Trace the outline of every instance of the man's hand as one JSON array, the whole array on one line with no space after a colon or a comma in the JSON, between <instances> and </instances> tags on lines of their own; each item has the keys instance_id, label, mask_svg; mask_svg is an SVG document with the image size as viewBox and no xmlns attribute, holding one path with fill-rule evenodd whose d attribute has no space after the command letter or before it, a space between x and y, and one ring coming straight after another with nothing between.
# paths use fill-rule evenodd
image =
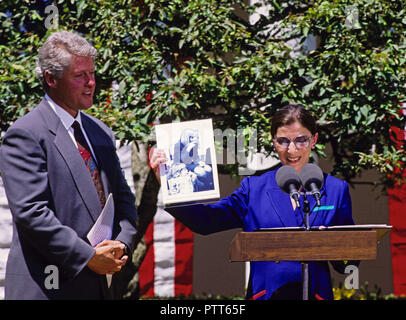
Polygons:
<instances>
[{"instance_id":1,"label":"man's hand","mask_svg":"<svg viewBox=\"0 0 406 320\"><path fill-rule=\"evenodd\" d=\"M124 254L125 244L119 241L111 240L105 240L95 246L96 251L93 257L89 261L87 265L91 270L99 274L113 274L118 271L120 271L127 261L128 257L127 255L122 255Z\"/></svg>"}]
</instances>

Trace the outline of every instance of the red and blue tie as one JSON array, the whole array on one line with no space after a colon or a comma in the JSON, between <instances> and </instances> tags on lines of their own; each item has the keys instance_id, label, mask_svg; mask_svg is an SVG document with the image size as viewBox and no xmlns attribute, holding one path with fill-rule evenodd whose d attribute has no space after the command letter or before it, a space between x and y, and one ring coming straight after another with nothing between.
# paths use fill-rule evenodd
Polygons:
<instances>
[{"instance_id":1,"label":"red and blue tie","mask_svg":"<svg viewBox=\"0 0 406 320\"><path fill-rule=\"evenodd\" d=\"M96 190L98 194L102 209L104 207L106 200L102 182L96 162L92 155L90 148L84 136L80 126L79 122L75 121L72 126L74 130L74 136L78 146L78 149L84 161L86 166L88 169L95 186Z\"/></svg>"}]
</instances>

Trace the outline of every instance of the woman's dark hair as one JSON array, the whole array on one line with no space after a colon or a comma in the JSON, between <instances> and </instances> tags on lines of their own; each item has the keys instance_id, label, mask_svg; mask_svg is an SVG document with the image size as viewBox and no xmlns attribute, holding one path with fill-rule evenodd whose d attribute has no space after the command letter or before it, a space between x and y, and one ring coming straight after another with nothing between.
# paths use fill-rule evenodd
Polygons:
<instances>
[{"instance_id":1,"label":"woman's dark hair","mask_svg":"<svg viewBox=\"0 0 406 320\"><path fill-rule=\"evenodd\" d=\"M271 125L271 134L274 138L278 129L283 126L289 125L295 122L299 122L302 126L308 129L313 136L317 131L317 126L316 121L312 114L301 105L297 104L290 104L285 106L280 109L273 115Z\"/></svg>"}]
</instances>

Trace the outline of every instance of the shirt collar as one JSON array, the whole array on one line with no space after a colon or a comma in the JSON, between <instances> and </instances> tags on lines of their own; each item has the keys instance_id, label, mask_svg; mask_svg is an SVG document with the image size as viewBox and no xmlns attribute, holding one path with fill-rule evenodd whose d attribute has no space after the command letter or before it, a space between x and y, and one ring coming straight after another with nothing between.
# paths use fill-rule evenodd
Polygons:
<instances>
[{"instance_id":1,"label":"shirt collar","mask_svg":"<svg viewBox=\"0 0 406 320\"><path fill-rule=\"evenodd\" d=\"M45 93L45 98L51 107L60 119L66 130L69 130L74 122L78 121L82 128L81 116L81 112L79 111L76 117L77 118L72 117L68 112L57 104L46 94Z\"/></svg>"}]
</instances>

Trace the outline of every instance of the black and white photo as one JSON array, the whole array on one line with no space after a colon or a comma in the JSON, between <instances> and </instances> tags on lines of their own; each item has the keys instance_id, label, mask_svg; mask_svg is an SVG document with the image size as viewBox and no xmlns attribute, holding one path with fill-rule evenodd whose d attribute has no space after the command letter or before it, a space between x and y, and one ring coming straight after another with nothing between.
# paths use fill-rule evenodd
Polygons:
<instances>
[{"instance_id":1,"label":"black and white photo","mask_svg":"<svg viewBox=\"0 0 406 320\"><path fill-rule=\"evenodd\" d=\"M219 191L217 170L215 154L213 128L211 119L199 120L157 125L156 130L157 148L165 151L168 156L168 160L166 164L162 164L161 173L163 199L164 205L183 202L196 201L203 201L219 198Z\"/></svg>"}]
</instances>

